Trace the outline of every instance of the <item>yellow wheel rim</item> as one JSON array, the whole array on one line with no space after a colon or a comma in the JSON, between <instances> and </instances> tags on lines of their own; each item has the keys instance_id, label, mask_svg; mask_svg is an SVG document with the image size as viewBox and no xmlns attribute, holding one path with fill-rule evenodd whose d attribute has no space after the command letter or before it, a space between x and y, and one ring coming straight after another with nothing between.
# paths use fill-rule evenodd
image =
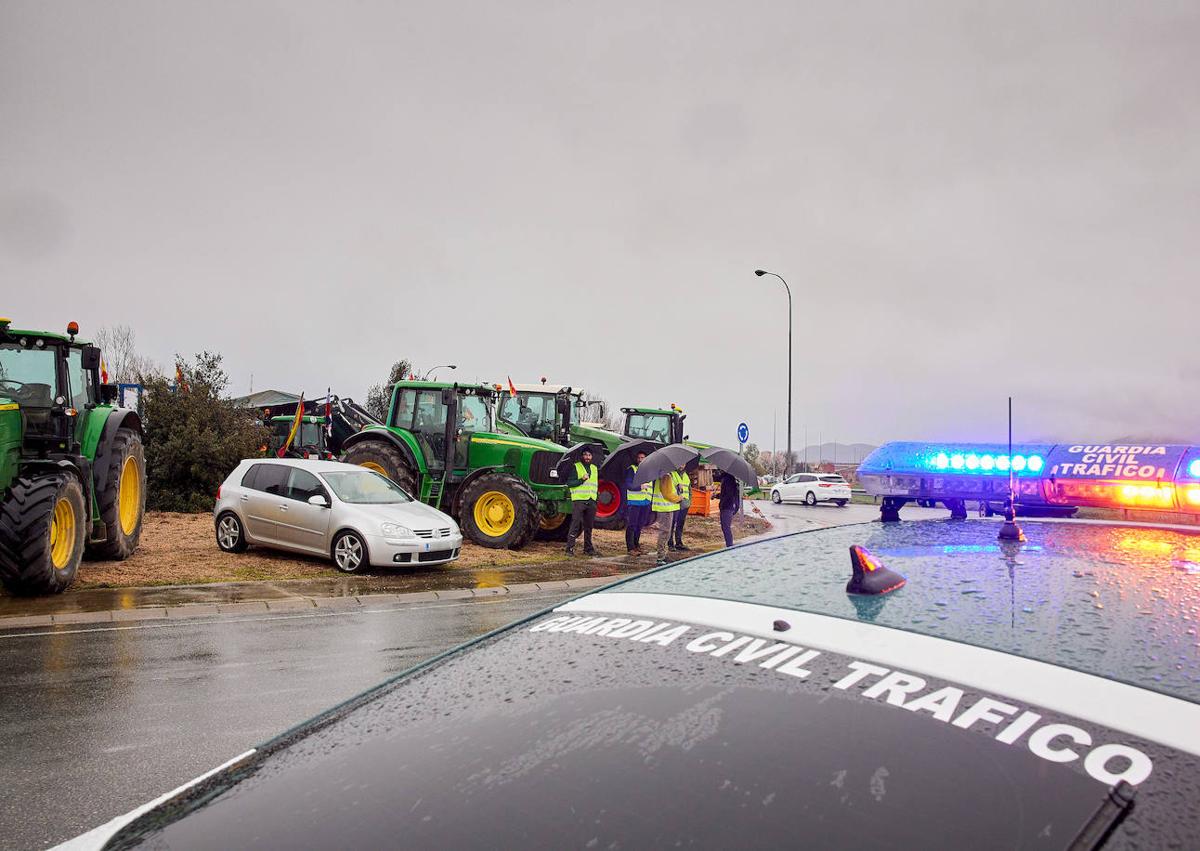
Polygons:
<instances>
[{"instance_id":1,"label":"yellow wheel rim","mask_svg":"<svg viewBox=\"0 0 1200 851\"><path fill-rule=\"evenodd\" d=\"M473 511L475 523L481 532L490 537L500 537L506 533L512 528L515 518L515 508L510 498L501 492L491 491L483 494L476 502Z\"/></svg>"},{"instance_id":2,"label":"yellow wheel rim","mask_svg":"<svg viewBox=\"0 0 1200 851\"><path fill-rule=\"evenodd\" d=\"M51 558L54 568L60 570L65 568L71 561L75 551L76 522L75 513L69 500L61 497L56 504L52 515L50 533Z\"/></svg>"},{"instance_id":3,"label":"yellow wheel rim","mask_svg":"<svg viewBox=\"0 0 1200 851\"><path fill-rule=\"evenodd\" d=\"M566 513L558 513L553 515L541 515L540 522L541 529L545 531L551 531L560 527L567 519Z\"/></svg>"},{"instance_id":4,"label":"yellow wheel rim","mask_svg":"<svg viewBox=\"0 0 1200 851\"><path fill-rule=\"evenodd\" d=\"M371 461L361 462L359 466L363 467L386 477L390 479L386 470L378 463Z\"/></svg>"},{"instance_id":5,"label":"yellow wheel rim","mask_svg":"<svg viewBox=\"0 0 1200 851\"><path fill-rule=\"evenodd\" d=\"M140 518L141 500L141 489L140 472L136 459L132 456L128 456L125 461L120 472L118 502L119 520L122 531L126 536L132 535L136 528Z\"/></svg>"}]
</instances>

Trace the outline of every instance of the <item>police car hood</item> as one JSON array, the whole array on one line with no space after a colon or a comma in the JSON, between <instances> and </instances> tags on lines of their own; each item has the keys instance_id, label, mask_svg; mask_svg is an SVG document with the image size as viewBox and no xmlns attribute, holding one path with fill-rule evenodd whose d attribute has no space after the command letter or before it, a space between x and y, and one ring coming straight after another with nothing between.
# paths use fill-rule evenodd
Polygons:
<instances>
[{"instance_id":1,"label":"police car hood","mask_svg":"<svg viewBox=\"0 0 1200 851\"><path fill-rule=\"evenodd\" d=\"M935 674L936 659L908 658L912 671L866 652L899 632L867 624L845 624L866 631L848 645L831 619L807 619L792 610L667 595L596 593L443 657L277 739L131 823L108 847L569 847L590 847L1065 848L1104 801L1112 778L1124 773L1144 786L1158 782L1169 791L1139 798L1161 838L1187 838L1199 828L1193 806L1200 766L1193 754L1022 699ZM1107 744L1119 747L1089 761L1092 751Z\"/></svg>"}]
</instances>

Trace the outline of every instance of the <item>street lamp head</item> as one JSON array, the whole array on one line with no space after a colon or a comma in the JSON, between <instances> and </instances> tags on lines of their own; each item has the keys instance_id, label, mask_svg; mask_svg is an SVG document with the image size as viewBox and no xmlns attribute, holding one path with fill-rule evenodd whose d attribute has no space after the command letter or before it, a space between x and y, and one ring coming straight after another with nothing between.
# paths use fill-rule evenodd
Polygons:
<instances>
[{"instance_id":1,"label":"street lamp head","mask_svg":"<svg viewBox=\"0 0 1200 851\"><path fill-rule=\"evenodd\" d=\"M766 274L765 270L758 269L754 271L755 276L760 276L760 277Z\"/></svg>"},{"instance_id":2,"label":"street lamp head","mask_svg":"<svg viewBox=\"0 0 1200 851\"><path fill-rule=\"evenodd\" d=\"M457 368L457 366L453 364L449 364L451 365L447 365L449 369L453 370Z\"/></svg>"}]
</instances>

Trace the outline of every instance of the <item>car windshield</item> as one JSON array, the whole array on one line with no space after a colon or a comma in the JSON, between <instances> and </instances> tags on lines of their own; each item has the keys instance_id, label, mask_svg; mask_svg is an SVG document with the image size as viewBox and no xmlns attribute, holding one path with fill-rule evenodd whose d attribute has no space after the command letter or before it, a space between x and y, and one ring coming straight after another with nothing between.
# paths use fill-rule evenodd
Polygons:
<instances>
[{"instance_id":1,"label":"car windshield","mask_svg":"<svg viewBox=\"0 0 1200 851\"><path fill-rule=\"evenodd\" d=\"M54 390L57 384L55 377L55 351L52 347L43 349L27 349L15 344L2 344L0 348L0 395L13 399L24 407L52 407Z\"/></svg>"},{"instance_id":2,"label":"car windshield","mask_svg":"<svg viewBox=\"0 0 1200 851\"><path fill-rule=\"evenodd\" d=\"M365 470L361 471L343 471L322 473L322 477L341 501L352 504L393 504L409 502L413 500L404 490L387 478L375 472Z\"/></svg>"},{"instance_id":3,"label":"car windshield","mask_svg":"<svg viewBox=\"0 0 1200 851\"><path fill-rule=\"evenodd\" d=\"M1200 676L1195 668L1196 613L1200 608L1200 532L1110 524L1022 521L1027 542L1013 546L996 541L997 524L984 521L904 521L892 524L871 523L800 533L706 556L620 584L613 592L668 593L748 602L867 622L998 650L1121 681L1200 703ZM880 598L847 595L851 545L864 545L880 562L908 578L906 587Z\"/></svg>"}]
</instances>

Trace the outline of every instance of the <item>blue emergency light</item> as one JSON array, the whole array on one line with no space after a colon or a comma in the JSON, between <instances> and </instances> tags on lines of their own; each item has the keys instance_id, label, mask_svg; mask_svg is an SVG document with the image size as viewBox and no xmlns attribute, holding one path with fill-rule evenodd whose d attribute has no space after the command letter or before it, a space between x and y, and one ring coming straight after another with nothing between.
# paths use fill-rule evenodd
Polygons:
<instances>
[{"instance_id":1,"label":"blue emergency light","mask_svg":"<svg viewBox=\"0 0 1200 851\"><path fill-rule=\"evenodd\" d=\"M1145 444L1014 444L1011 449L1002 444L895 442L885 444L867 456L856 473L867 493L902 500L942 501L970 499L1001 502L1008 499L1011 485L1016 502L1029 505L1141 508L1200 513L1200 446Z\"/></svg>"}]
</instances>

